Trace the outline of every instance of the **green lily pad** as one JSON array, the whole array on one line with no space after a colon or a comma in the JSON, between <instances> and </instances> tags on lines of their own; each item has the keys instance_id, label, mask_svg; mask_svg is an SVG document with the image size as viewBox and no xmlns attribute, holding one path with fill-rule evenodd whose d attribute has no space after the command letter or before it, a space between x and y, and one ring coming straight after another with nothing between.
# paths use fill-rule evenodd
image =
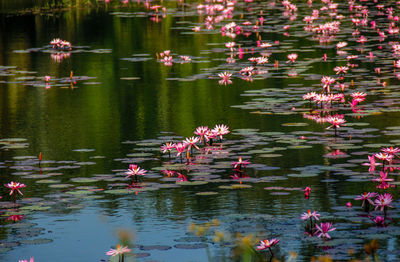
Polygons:
<instances>
[{"instance_id":1,"label":"green lily pad","mask_svg":"<svg viewBox=\"0 0 400 262\"><path fill-rule=\"evenodd\" d=\"M22 244L29 245L34 245L45 244L53 242L53 240L52 239L40 238L39 239L27 240L22 240L18 241Z\"/></svg>"},{"instance_id":2,"label":"green lily pad","mask_svg":"<svg viewBox=\"0 0 400 262\"><path fill-rule=\"evenodd\" d=\"M219 193L217 192L209 191L207 192L197 192L196 195L203 196L217 195Z\"/></svg>"}]
</instances>

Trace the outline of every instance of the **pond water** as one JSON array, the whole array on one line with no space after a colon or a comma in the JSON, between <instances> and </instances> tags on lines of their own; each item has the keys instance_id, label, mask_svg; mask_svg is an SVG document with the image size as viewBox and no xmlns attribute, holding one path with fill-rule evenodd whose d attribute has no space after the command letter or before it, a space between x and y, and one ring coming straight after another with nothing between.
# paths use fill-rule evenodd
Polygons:
<instances>
[{"instance_id":1,"label":"pond water","mask_svg":"<svg viewBox=\"0 0 400 262\"><path fill-rule=\"evenodd\" d=\"M334 260L367 259L364 245L375 239L380 243L377 255L383 261L399 261L400 212L397 156L385 168L392 180L384 187L370 180L379 177L381 165L369 173L368 158L383 148L400 145L400 84L399 3L395 1L376 1L334 2L276 1L199 2L183 1L153 2L111 1L68 7L46 8L45 1L3 1L0 6L0 168L2 185L14 181L27 185L15 202L7 187L0 188L0 261L16 261L33 257L38 261L108 261L107 251L126 238L131 239L132 254L125 261L211 261L241 260L233 257L236 235L253 235L254 249L259 240L276 238L281 240L273 249L276 258L286 260L296 251L298 261L309 261L313 256L330 255ZM173 149L170 157L159 150L167 142L179 142L192 135L198 126L214 127L221 124L228 125L230 132L210 145L194 150L188 164L185 151L182 161ZM382 227L372 221L385 213L379 210L364 212L360 201L354 199L364 192L391 193L393 199ZM318 211L321 222L332 222L336 230L329 233L332 239L326 240L305 234L306 223L299 217L309 209ZM323 93L322 77L332 77L336 83L328 84L334 94L343 94L345 101L315 103L302 98L307 92ZM133 185L126 174L131 163L149 171ZM49 42L54 38L64 39L72 43L72 50L54 50ZM193 224L200 225L219 222L208 233L190 232ZM336 114L347 123L328 129L327 116ZM252 163L238 172L230 165L240 157ZM214 239L215 231L225 232L226 241L219 242ZM355 92L365 92L367 96L356 101L350 95ZM345 65L347 73L336 74L334 68ZM171 50L172 63L162 55L165 50ZM171 170L181 175L167 176L161 170ZM311 187L309 198L304 197L304 188ZM224 78L217 75L225 72L233 76ZM305 20L313 15L313 22L307 25ZM289 54L299 55L290 61Z\"/></svg>"}]
</instances>

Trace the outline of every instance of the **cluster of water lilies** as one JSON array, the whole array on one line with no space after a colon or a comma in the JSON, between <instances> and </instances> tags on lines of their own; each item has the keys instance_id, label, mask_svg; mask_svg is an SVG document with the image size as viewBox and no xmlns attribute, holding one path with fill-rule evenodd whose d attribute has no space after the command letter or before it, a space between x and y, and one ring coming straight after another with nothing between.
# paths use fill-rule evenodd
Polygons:
<instances>
[{"instance_id":1,"label":"cluster of water lilies","mask_svg":"<svg viewBox=\"0 0 400 262\"><path fill-rule=\"evenodd\" d=\"M310 210L306 210L308 211L306 212L301 215L301 219L310 222L306 224L305 229L305 234L309 235L310 236L315 236L315 235L320 238L326 239L330 239L331 238L329 234L328 233L332 231L336 230L336 228L333 228L331 222L327 222L323 223L321 222L318 226L317 221L319 220L320 214L315 211L315 209L312 213ZM304 197L308 200L311 192L311 188L307 186L303 191L304 191Z\"/></svg>"},{"instance_id":2,"label":"cluster of water lilies","mask_svg":"<svg viewBox=\"0 0 400 262\"><path fill-rule=\"evenodd\" d=\"M377 171L376 167L381 165L381 169L377 172L379 172L379 176L375 176L371 181L379 183L375 188L386 191L396 186L387 182L393 182L394 179L388 177L389 172L392 172L398 168L394 165L399 161L395 158L399 158L397 153L400 153L400 148L392 147L381 148L381 152L376 153L368 156L369 163L363 163L364 166L369 166L369 172L375 175ZM387 211L393 201L393 196L389 193L385 192L380 194L375 192L365 192L359 196L354 199L357 200L362 200L361 206L363 207L365 212L369 214L371 207L375 206L374 210L378 210L383 211L384 215L375 217L368 215L378 226L385 226L384 222L387 217ZM376 162L376 158L377 159L382 162Z\"/></svg>"},{"instance_id":3,"label":"cluster of water lilies","mask_svg":"<svg viewBox=\"0 0 400 262\"><path fill-rule=\"evenodd\" d=\"M179 56L181 61L175 60L174 61L170 50L166 50L160 53L161 54L156 53L157 60L163 63L167 66L172 66L174 62L180 62L181 64L191 62L191 58L188 56Z\"/></svg>"},{"instance_id":4,"label":"cluster of water lilies","mask_svg":"<svg viewBox=\"0 0 400 262\"><path fill-rule=\"evenodd\" d=\"M187 138L181 142L174 143L172 142L167 142L161 146L161 151L170 155L172 150L176 150L177 154L178 157L179 155L181 162L183 158L183 154L186 150L186 158L189 162L191 153L193 155L193 148L200 150L199 146L196 144L202 143L207 146L207 145L212 146L214 140L219 138L222 142L223 136L230 133L228 126L223 124L217 125L211 129L206 126L198 126L194 132L195 136Z\"/></svg>"},{"instance_id":5,"label":"cluster of water lilies","mask_svg":"<svg viewBox=\"0 0 400 262\"><path fill-rule=\"evenodd\" d=\"M175 155L179 158L182 163L184 154L188 165L191 161L192 157L194 154L194 149L198 150L202 150L199 145L203 142L203 144L207 147L203 150L212 150L210 148L213 144L213 140L218 139L222 142L223 136L230 133L229 129L226 125L220 124L222 125L217 125L212 129L210 129L206 126L201 126L197 128L194 132L197 136L190 137L185 139L180 142L167 142L160 147L162 153L168 153L171 159L171 151L175 150L177 154ZM126 178L132 178L132 186L137 186L138 178L140 176L144 176L148 171L134 164L130 164L128 170L124 173L127 175ZM177 182L182 182L187 180L186 176L177 171L171 170L161 170L161 172L169 177L177 176ZM242 172L242 168L246 168L244 167L251 162L243 161L239 157L239 161L233 163L234 167L237 172Z\"/></svg>"},{"instance_id":6,"label":"cluster of water lilies","mask_svg":"<svg viewBox=\"0 0 400 262\"><path fill-rule=\"evenodd\" d=\"M341 104L344 108L346 106L346 99L344 91L349 86L344 81L344 76L350 68L347 66L338 66L333 69L339 76L336 78L329 76L323 76L321 79L321 86L323 89L321 93L311 92L303 95L303 100L310 100L310 112L312 107L312 102L315 102L317 109L320 105L321 110L315 110L312 112L303 114L304 118L312 120L318 123L324 123L326 122L332 124L326 129L334 128L336 136L337 134L337 130L347 122L344 118L344 114L337 114L332 115L331 112L339 109L339 107L334 107ZM349 94L351 101L349 104L353 112L356 112L360 109L356 106L366 99L367 94L363 92L354 92ZM341 93L333 93L333 84L336 82L335 88L339 89Z\"/></svg>"},{"instance_id":7,"label":"cluster of water lilies","mask_svg":"<svg viewBox=\"0 0 400 262\"><path fill-rule=\"evenodd\" d=\"M61 51L68 51L72 50L72 46L71 43L65 40L63 40L59 38L54 38L56 39L51 40L50 44L51 44L53 49Z\"/></svg>"},{"instance_id":8,"label":"cluster of water lilies","mask_svg":"<svg viewBox=\"0 0 400 262\"><path fill-rule=\"evenodd\" d=\"M308 211L304 213L301 215L301 219L309 222L305 227L305 232L307 235L321 237L319 238L329 239L331 238L329 234L328 233L335 230L337 228L333 228L331 222L321 223L318 226L317 221L319 220L320 214L315 211L311 212L309 209Z\"/></svg>"}]
</instances>

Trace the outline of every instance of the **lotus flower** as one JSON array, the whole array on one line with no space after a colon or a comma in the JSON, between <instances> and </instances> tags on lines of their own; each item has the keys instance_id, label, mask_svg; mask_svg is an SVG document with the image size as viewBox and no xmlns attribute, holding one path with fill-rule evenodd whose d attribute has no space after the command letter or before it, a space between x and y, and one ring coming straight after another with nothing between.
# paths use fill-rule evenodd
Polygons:
<instances>
[{"instance_id":1,"label":"lotus flower","mask_svg":"<svg viewBox=\"0 0 400 262\"><path fill-rule=\"evenodd\" d=\"M326 222L328 223L320 223L320 226L316 225L317 233L319 234L316 236L329 239L331 238L329 234L327 233L336 230L336 228L332 228L332 223L330 222Z\"/></svg>"}]
</instances>

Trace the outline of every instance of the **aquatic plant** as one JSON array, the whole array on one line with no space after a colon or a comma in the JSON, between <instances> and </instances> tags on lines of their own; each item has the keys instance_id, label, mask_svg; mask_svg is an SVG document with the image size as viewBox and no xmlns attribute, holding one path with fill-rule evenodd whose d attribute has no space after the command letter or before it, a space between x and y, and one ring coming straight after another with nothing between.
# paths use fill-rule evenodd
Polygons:
<instances>
[{"instance_id":1,"label":"aquatic plant","mask_svg":"<svg viewBox=\"0 0 400 262\"><path fill-rule=\"evenodd\" d=\"M111 248L107 253L106 251L106 255L114 257L114 256L118 256L119 258L119 262L124 262L124 259L125 253L129 253L133 250L130 249L126 246L122 246L118 244L117 245L115 249Z\"/></svg>"},{"instance_id":2,"label":"aquatic plant","mask_svg":"<svg viewBox=\"0 0 400 262\"><path fill-rule=\"evenodd\" d=\"M359 196L353 199L356 200L362 200L362 205L361 205L364 209L364 211L369 212L370 206L370 205L374 205L374 203L372 199L373 198L377 196L377 193L371 192L365 192Z\"/></svg>"},{"instance_id":3,"label":"aquatic plant","mask_svg":"<svg viewBox=\"0 0 400 262\"><path fill-rule=\"evenodd\" d=\"M125 174L127 175L126 178L132 177L134 182L137 182L137 177L140 176L144 176L147 172L147 170L142 169L138 166L134 164L130 164L129 167L129 168Z\"/></svg>"},{"instance_id":4,"label":"aquatic plant","mask_svg":"<svg viewBox=\"0 0 400 262\"><path fill-rule=\"evenodd\" d=\"M385 218L386 216L388 207L393 207L389 205L392 203L393 199L392 195L389 193L385 193L383 194L379 194L374 201L375 209L376 210L380 208L381 211L385 211L384 212Z\"/></svg>"},{"instance_id":5,"label":"aquatic plant","mask_svg":"<svg viewBox=\"0 0 400 262\"><path fill-rule=\"evenodd\" d=\"M275 246L276 245L280 242L280 239L276 239L274 238L270 240L266 239L265 240L261 240L259 245L257 246L257 250L260 251L267 249L270 251L272 257L273 255L274 257L273 251L272 253L271 247Z\"/></svg>"},{"instance_id":6,"label":"aquatic plant","mask_svg":"<svg viewBox=\"0 0 400 262\"><path fill-rule=\"evenodd\" d=\"M304 196L307 200L308 199L311 192L311 188L307 186L303 191L304 191Z\"/></svg>"},{"instance_id":7,"label":"aquatic plant","mask_svg":"<svg viewBox=\"0 0 400 262\"><path fill-rule=\"evenodd\" d=\"M34 262L34 258L32 256L29 261L27 260L19 260L19 262Z\"/></svg>"},{"instance_id":8,"label":"aquatic plant","mask_svg":"<svg viewBox=\"0 0 400 262\"><path fill-rule=\"evenodd\" d=\"M72 47L70 42L63 40L59 38L54 38L50 43L52 46L52 48L57 50L64 51L68 51L72 50Z\"/></svg>"},{"instance_id":9,"label":"aquatic plant","mask_svg":"<svg viewBox=\"0 0 400 262\"><path fill-rule=\"evenodd\" d=\"M321 238L321 237L326 239L330 239L332 237L327 233L336 230L336 228L332 228L332 224L331 222L327 222L325 223L320 223L320 225L316 224L315 227L316 225L317 233L316 231L317 236Z\"/></svg>"},{"instance_id":10,"label":"aquatic plant","mask_svg":"<svg viewBox=\"0 0 400 262\"><path fill-rule=\"evenodd\" d=\"M11 189L9 194L12 195L14 194L14 198L15 196L15 192L16 192L21 195L23 195L23 194L20 190L20 188L25 188L26 186L27 185L17 182L12 181L7 184L4 184L4 186L10 189Z\"/></svg>"},{"instance_id":11,"label":"aquatic plant","mask_svg":"<svg viewBox=\"0 0 400 262\"><path fill-rule=\"evenodd\" d=\"M242 171L242 167L245 168L246 168L247 165L251 163L250 162L246 160L242 160L242 158L240 155L238 161L232 162L231 165L233 165L234 169L240 172Z\"/></svg>"}]
</instances>

